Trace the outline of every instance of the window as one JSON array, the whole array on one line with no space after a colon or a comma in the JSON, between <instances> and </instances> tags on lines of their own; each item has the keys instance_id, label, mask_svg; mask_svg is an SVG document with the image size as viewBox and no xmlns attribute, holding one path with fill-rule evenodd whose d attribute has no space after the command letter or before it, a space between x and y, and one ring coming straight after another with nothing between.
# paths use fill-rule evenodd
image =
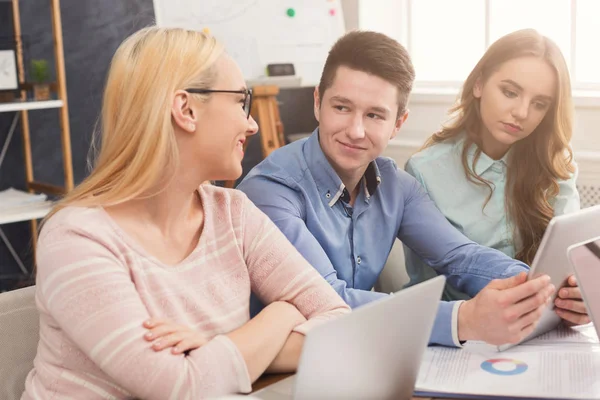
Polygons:
<instances>
[{"instance_id":1,"label":"window","mask_svg":"<svg viewBox=\"0 0 600 400\"><path fill-rule=\"evenodd\" d=\"M600 2L596 0L577 0L576 5L576 23L574 33L575 51L576 57L573 62L575 65L575 76L578 82L593 83L600 87L600 55L598 52L597 40L600 36L600 25L598 22L597 17L600 12Z\"/></svg>"},{"instance_id":2,"label":"window","mask_svg":"<svg viewBox=\"0 0 600 400\"><path fill-rule=\"evenodd\" d=\"M596 39L600 37L600 23L596 22L600 11L600 0L377 0L378 9L360 6L359 11L360 28L380 31L393 37L405 45L411 54L415 66L418 86L444 86L457 87L463 81L490 44L507 33L524 28L534 28L554 40L561 49L569 66L574 89L600 89L600 55L597 50ZM404 23L405 29L397 28Z\"/></svg>"},{"instance_id":3,"label":"window","mask_svg":"<svg viewBox=\"0 0 600 400\"><path fill-rule=\"evenodd\" d=\"M414 62L418 81L460 81L466 78L465 71L469 71L475 64L484 50L486 45L484 35L475 32L484 32L485 26L485 18L474 18L475 15L484 15L484 2L480 0L453 0L449 1L429 0L417 0L410 3L408 47ZM456 13L457 9L469 10L464 13ZM456 15L456 18L448 18L448 15Z\"/></svg>"}]
</instances>

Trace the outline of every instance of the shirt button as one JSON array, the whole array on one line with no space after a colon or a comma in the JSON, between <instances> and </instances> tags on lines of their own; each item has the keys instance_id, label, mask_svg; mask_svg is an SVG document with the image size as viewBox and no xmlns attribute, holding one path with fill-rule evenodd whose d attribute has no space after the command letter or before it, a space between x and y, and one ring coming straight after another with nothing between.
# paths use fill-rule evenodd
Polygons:
<instances>
[{"instance_id":1,"label":"shirt button","mask_svg":"<svg viewBox=\"0 0 600 400\"><path fill-rule=\"evenodd\" d=\"M326 193L325 197L329 199L331 196L331 194L330 193Z\"/></svg>"},{"instance_id":2,"label":"shirt button","mask_svg":"<svg viewBox=\"0 0 600 400\"><path fill-rule=\"evenodd\" d=\"M358 256L356 261L357 261L358 264L361 264L361 258L362 257Z\"/></svg>"}]
</instances>

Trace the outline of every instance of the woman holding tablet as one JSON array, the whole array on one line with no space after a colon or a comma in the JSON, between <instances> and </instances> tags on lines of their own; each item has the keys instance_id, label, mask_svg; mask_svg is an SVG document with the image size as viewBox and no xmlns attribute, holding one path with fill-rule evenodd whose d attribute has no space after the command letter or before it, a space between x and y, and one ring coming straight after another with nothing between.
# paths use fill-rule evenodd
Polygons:
<instances>
[{"instance_id":1,"label":"woman holding tablet","mask_svg":"<svg viewBox=\"0 0 600 400\"><path fill-rule=\"evenodd\" d=\"M579 210L579 197L576 186L577 169L569 143L572 135L573 111L570 80L566 63L557 45L534 30L526 29L506 35L491 45L465 81L457 105L451 110L453 118L451 122L429 138L423 149L407 162L405 169L419 180L437 206L453 225L473 241L501 251L528 264L532 262L549 221L555 216ZM576 324L589 322L575 277L570 277L566 288L561 289L556 300L556 311L563 319ZM411 250L405 247L406 266L413 285L435 275L434 271L420 260ZM468 297L448 285L443 296L449 301Z\"/></svg>"}]
</instances>

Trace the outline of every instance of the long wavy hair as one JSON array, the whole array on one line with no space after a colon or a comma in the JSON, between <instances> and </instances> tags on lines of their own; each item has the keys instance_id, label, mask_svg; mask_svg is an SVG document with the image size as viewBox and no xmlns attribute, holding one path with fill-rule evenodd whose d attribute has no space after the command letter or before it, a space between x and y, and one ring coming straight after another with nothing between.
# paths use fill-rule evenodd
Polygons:
<instances>
[{"instance_id":1,"label":"long wavy hair","mask_svg":"<svg viewBox=\"0 0 600 400\"><path fill-rule=\"evenodd\" d=\"M153 195L165 189L175 173L180 159L171 118L171 107L176 90L188 87L210 88L218 76L214 65L224 51L223 47L212 37L199 32L175 28L166 28L151 26L134 33L119 46L112 60L105 88L99 129L95 130L93 143L100 137L100 149L96 152L93 144L91 153L95 160L91 174L57 203L45 221L61 209L70 206L94 207L116 205L136 198ZM207 99L206 95L195 95L203 101Z\"/></svg>"},{"instance_id":2,"label":"long wavy hair","mask_svg":"<svg viewBox=\"0 0 600 400\"><path fill-rule=\"evenodd\" d=\"M550 201L558 194L559 188L558 181L568 179L575 169L572 151L569 144L572 136L573 118L573 109L570 80L566 62L558 46L551 40L532 29L524 29L505 35L490 46L468 77L464 84L456 105L450 111L450 122L426 141L424 149L467 132L462 153L462 164L468 180L476 184L485 185L490 189L490 194L483 207L487 204L494 189L492 184L475 173L473 168L481 154L481 141L479 136L482 126L478 99L472 93L479 78L483 84L504 62L523 57L538 57L546 61L556 74L558 84L555 100L542 121L529 136L513 144L507 161L506 210L515 231L515 239L516 258L528 264L532 262L548 224L555 213ZM468 154L471 145L477 145L473 164L469 165Z\"/></svg>"}]
</instances>

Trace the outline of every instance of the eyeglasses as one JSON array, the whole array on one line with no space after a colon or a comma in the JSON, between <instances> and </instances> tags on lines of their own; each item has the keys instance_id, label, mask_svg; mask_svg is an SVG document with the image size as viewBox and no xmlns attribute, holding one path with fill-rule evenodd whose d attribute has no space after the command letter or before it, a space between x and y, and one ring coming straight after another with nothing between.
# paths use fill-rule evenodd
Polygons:
<instances>
[{"instance_id":1,"label":"eyeglasses","mask_svg":"<svg viewBox=\"0 0 600 400\"><path fill-rule=\"evenodd\" d=\"M252 89L238 90L224 90L202 89L198 89L190 88L184 90L190 93L202 94L213 93L225 93L244 94L244 104L243 108L246 114L247 118L249 118L251 109L252 101Z\"/></svg>"}]
</instances>

